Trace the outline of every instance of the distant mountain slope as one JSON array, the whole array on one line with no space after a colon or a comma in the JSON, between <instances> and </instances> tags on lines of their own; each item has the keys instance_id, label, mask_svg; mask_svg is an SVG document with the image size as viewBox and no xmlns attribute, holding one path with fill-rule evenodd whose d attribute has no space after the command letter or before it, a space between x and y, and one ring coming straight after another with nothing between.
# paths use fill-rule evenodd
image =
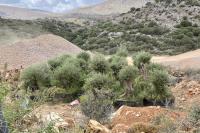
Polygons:
<instances>
[{"instance_id":1,"label":"distant mountain slope","mask_svg":"<svg viewBox=\"0 0 200 133\"><path fill-rule=\"evenodd\" d=\"M20 67L22 65L26 67L27 66L32 65L30 64L41 62L59 55L64 54L68 54L73 55L77 54L82 51L81 49L73 44L62 38L61 37L50 34L45 34L47 35L42 35L38 37L32 39L28 39L9 45L0 45L0 68L7 62L9 67L11 68L15 67L16 68Z\"/></svg>"},{"instance_id":2,"label":"distant mountain slope","mask_svg":"<svg viewBox=\"0 0 200 133\"><path fill-rule=\"evenodd\" d=\"M38 10L34 10L22 8L15 7L3 5L0 5L0 16L4 18L19 19L31 20L32 19L42 18L55 16L56 15L48 12Z\"/></svg>"},{"instance_id":3,"label":"distant mountain slope","mask_svg":"<svg viewBox=\"0 0 200 133\"><path fill-rule=\"evenodd\" d=\"M106 1L97 5L88 7L82 8L72 11L73 14L78 14L95 15L105 15L118 14L128 12L132 7L139 8L143 7L147 2L150 2L154 0L106 0Z\"/></svg>"}]
</instances>

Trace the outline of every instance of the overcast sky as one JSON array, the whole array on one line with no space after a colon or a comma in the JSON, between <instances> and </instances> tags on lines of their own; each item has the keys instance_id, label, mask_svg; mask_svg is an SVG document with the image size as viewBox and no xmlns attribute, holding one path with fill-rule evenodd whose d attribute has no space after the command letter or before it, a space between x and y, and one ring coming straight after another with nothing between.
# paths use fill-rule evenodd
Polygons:
<instances>
[{"instance_id":1,"label":"overcast sky","mask_svg":"<svg viewBox=\"0 0 200 133\"><path fill-rule=\"evenodd\" d=\"M28 8L33 9L37 9L49 11L54 12L62 12L70 10L78 7L82 7L91 5L99 3L103 1L104 0L0 0L0 4L3 4L15 6Z\"/></svg>"}]
</instances>

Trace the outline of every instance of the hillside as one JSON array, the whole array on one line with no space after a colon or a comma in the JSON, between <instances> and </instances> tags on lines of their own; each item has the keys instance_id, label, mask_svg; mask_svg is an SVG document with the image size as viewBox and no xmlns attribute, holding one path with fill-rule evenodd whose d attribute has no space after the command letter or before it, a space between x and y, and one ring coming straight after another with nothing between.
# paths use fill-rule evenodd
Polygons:
<instances>
[{"instance_id":1,"label":"hillside","mask_svg":"<svg viewBox=\"0 0 200 133\"><path fill-rule=\"evenodd\" d=\"M165 26L171 28L172 28L180 22L183 17L187 16L187 18L191 20L194 23L200 24L199 18L200 6L196 5L191 5L187 3L183 2L176 5L177 4L174 4L167 5L164 3L150 3L143 7L139 10L132 8L132 10L119 16L115 18L115 21L119 22L120 21L132 21L143 22L144 20L147 21L154 21L163 26Z\"/></svg>"},{"instance_id":2,"label":"hillside","mask_svg":"<svg viewBox=\"0 0 200 133\"><path fill-rule=\"evenodd\" d=\"M153 0L106 0L106 1L97 5L88 7L82 8L72 11L73 14L77 14L92 15L106 15L119 14L124 13L129 11L131 7L139 8L143 7L146 3L151 1Z\"/></svg>"},{"instance_id":3,"label":"hillside","mask_svg":"<svg viewBox=\"0 0 200 133\"><path fill-rule=\"evenodd\" d=\"M82 50L81 49L64 39L58 36L52 35L53 34L49 34L45 35L42 35L32 39L28 39L22 40L16 43L9 45L1 45L0 48L0 67L1 67L7 62L9 66L9 67L13 68L13 67L17 68L21 66L21 65L26 66L28 66L34 63L41 62L59 55L64 54L68 54L73 55L78 53Z\"/></svg>"},{"instance_id":4,"label":"hillside","mask_svg":"<svg viewBox=\"0 0 200 133\"><path fill-rule=\"evenodd\" d=\"M22 8L8 6L4 5L0 5L0 16L4 18L17 19L29 20L41 18L52 17L57 15L51 13L39 10L34 10Z\"/></svg>"}]
</instances>

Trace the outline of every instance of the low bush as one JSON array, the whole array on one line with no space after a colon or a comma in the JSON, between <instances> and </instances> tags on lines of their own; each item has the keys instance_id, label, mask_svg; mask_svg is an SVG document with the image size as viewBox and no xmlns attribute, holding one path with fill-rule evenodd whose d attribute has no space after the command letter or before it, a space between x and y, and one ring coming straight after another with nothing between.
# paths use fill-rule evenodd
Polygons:
<instances>
[{"instance_id":1,"label":"low bush","mask_svg":"<svg viewBox=\"0 0 200 133\"><path fill-rule=\"evenodd\" d=\"M81 53L77 55L77 59L78 58L85 60L87 63L90 59L90 54L86 52L81 52Z\"/></svg>"},{"instance_id":2,"label":"low bush","mask_svg":"<svg viewBox=\"0 0 200 133\"><path fill-rule=\"evenodd\" d=\"M149 124L141 123L135 123L137 124L133 124L128 130L127 133L143 133L141 132L148 133L159 133L158 130L159 129L155 126Z\"/></svg>"},{"instance_id":3,"label":"low bush","mask_svg":"<svg viewBox=\"0 0 200 133\"><path fill-rule=\"evenodd\" d=\"M34 65L28 68L23 71L20 78L23 83L23 88L27 90L28 89L32 91L38 90L42 88L43 87L50 87L51 85L51 71L47 64L37 64L39 65Z\"/></svg>"},{"instance_id":4,"label":"low bush","mask_svg":"<svg viewBox=\"0 0 200 133\"><path fill-rule=\"evenodd\" d=\"M70 56L68 55L64 55L57 57L48 61L48 63L52 71L53 71L63 64L64 63L66 59L70 58Z\"/></svg>"},{"instance_id":5,"label":"low bush","mask_svg":"<svg viewBox=\"0 0 200 133\"><path fill-rule=\"evenodd\" d=\"M68 62L64 62L66 63L64 64L54 71L53 76L52 85L54 85L58 87L65 88L66 90L69 94L74 94L75 92L75 94L81 91L81 87L83 86L83 79L82 75L83 76L81 72L81 68L77 66L74 64Z\"/></svg>"},{"instance_id":6,"label":"low bush","mask_svg":"<svg viewBox=\"0 0 200 133\"><path fill-rule=\"evenodd\" d=\"M109 117L114 110L113 109L113 105L112 101L108 95L102 91L98 91L98 97L94 96L93 94L89 92L85 95L81 96L81 109L85 115L89 117L90 119L94 119L102 123L104 123L108 121L109 119Z\"/></svg>"},{"instance_id":7,"label":"low bush","mask_svg":"<svg viewBox=\"0 0 200 133\"><path fill-rule=\"evenodd\" d=\"M126 58L118 56L113 56L113 57L109 59L111 70L112 68L112 73L117 80L119 79L119 73L122 68L128 65L127 60L126 62Z\"/></svg>"},{"instance_id":8,"label":"low bush","mask_svg":"<svg viewBox=\"0 0 200 133\"><path fill-rule=\"evenodd\" d=\"M110 70L109 62L101 55L96 55L98 56L95 56L91 62L91 66L90 66L93 71L101 73L108 73Z\"/></svg>"},{"instance_id":9,"label":"low bush","mask_svg":"<svg viewBox=\"0 0 200 133\"><path fill-rule=\"evenodd\" d=\"M164 115L166 114L161 114L159 115L154 118L153 117L152 124L154 125L158 127L159 127L158 132L161 133L176 133L177 131L177 126L175 122L176 121L174 121L166 116Z\"/></svg>"},{"instance_id":10,"label":"low bush","mask_svg":"<svg viewBox=\"0 0 200 133\"><path fill-rule=\"evenodd\" d=\"M189 113L189 117L188 115L189 119L190 123L191 122L194 127L200 127L200 106L198 105L194 105L191 109Z\"/></svg>"},{"instance_id":11,"label":"low bush","mask_svg":"<svg viewBox=\"0 0 200 133\"><path fill-rule=\"evenodd\" d=\"M107 90L112 89L112 82L111 77L110 77L107 75L99 73L93 73L87 77L90 77L88 78L87 78L85 83L84 88L87 90L96 89L100 90L105 89Z\"/></svg>"}]
</instances>

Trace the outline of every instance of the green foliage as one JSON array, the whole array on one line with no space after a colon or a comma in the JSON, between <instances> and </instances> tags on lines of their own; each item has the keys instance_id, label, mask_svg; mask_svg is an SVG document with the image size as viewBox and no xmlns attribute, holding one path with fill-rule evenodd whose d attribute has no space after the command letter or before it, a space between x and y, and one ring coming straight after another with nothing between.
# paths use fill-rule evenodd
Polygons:
<instances>
[{"instance_id":1,"label":"green foliage","mask_svg":"<svg viewBox=\"0 0 200 133\"><path fill-rule=\"evenodd\" d=\"M8 93L9 92L9 88L8 85L1 83L0 84L0 105Z\"/></svg>"},{"instance_id":2,"label":"green foliage","mask_svg":"<svg viewBox=\"0 0 200 133\"><path fill-rule=\"evenodd\" d=\"M40 89L43 87L48 87L52 84L50 84L51 78L51 73L50 68L46 65L48 64L37 64L39 65L35 65L31 66L23 71L20 78L21 78L21 81L23 81L23 85L24 89L29 89L33 91Z\"/></svg>"},{"instance_id":3,"label":"green foliage","mask_svg":"<svg viewBox=\"0 0 200 133\"><path fill-rule=\"evenodd\" d=\"M199 127L200 125L200 106L198 105L194 105L191 109L189 113L189 119L190 121L195 127Z\"/></svg>"},{"instance_id":4,"label":"green foliage","mask_svg":"<svg viewBox=\"0 0 200 133\"><path fill-rule=\"evenodd\" d=\"M10 104L3 104L3 108L2 109L4 117L8 124L9 130L9 132L20 132L18 131L16 130L19 129L21 127L21 123L20 122L25 115L29 112L31 111L26 109L25 109L21 107L21 102L22 101L18 100Z\"/></svg>"},{"instance_id":5,"label":"green foliage","mask_svg":"<svg viewBox=\"0 0 200 133\"><path fill-rule=\"evenodd\" d=\"M113 88L111 88L112 86L112 82L111 78L107 75L99 73L93 73L87 77L90 77L87 79L86 80L84 87L86 90L96 89L101 90L101 89L105 89L108 90Z\"/></svg>"},{"instance_id":6,"label":"green foliage","mask_svg":"<svg viewBox=\"0 0 200 133\"><path fill-rule=\"evenodd\" d=\"M64 63L64 64L57 69L55 71L53 75L53 79L52 84L58 87L64 88L68 91L72 93L75 93L80 91L82 84L83 81L81 72L81 68L77 66L74 64L67 62Z\"/></svg>"},{"instance_id":7,"label":"green foliage","mask_svg":"<svg viewBox=\"0 0 200 133\"><path fill-rule=\"evenodd\" d=\"M81 52L81 53L77 55L77 59L78 58L85 60L87 63L90 59L90 54L86 52Z\"/></svg>"},{"instance_id":8,"label":"green foliage","mask_svg":"<svg viewBox=\"0 0 200 133\"><path fill-rule=\"evenodd\" d=\"M138 69L132 66L128 66L124 67L120 72L119 75L119 79L122 81L130 81L131 80L132 81L137 77L138 73Z\"/></svg>"},{"instance_id":9,"label":"green foliage","mask_svg":"<svg viewBox=\"0 0 200 133\"><path fill-rule=\"evenodd\" d=\"M156 26L151 27L147 27L147 26L143 28L139 29L140 32L144 34L151 35L162 35L169 32L170 31L166 28L162 27L156 25ZM150 26L152 26L151 23Z\"/></svg>"},{"instance_id":10,"label":"green foliage","mask_svg":"<svg viewBox=\"0 0 200 133\"><path fill-rule=\"evenodd\" d=\"M135 86L134 95L136 99L142 99L140 100L147 99L151 99L152 95L151 90L152 92L153 87L150 80L148 80L150 79L146 80L141 76L140 76L136 78L135 81L134 88Z\"/></svg>"},{"instance_id":11,"label":"green foliage","mask_svg":"<svg viewBox=\"0 0 200 133\"><path fill-rule=\"evenodd\" d=\"M126 62L126 58L118 56L113 56L110 60L110 66L112 70L112 72L115 78L118 79L119 79L119 73L120 71L123 67L128 65L127 60Z\"/></svg>"},{"instance_id":12,"label":"green foliage","mask_svg":"<svg viewBox=\"0 0 200 133\"><path fill-rule=\"evenodd\" d=\"M102 123L108 122L107 121L109 117L113 111L112 99L111 101L110 97L104 92L100 91L98 92L98 96L96 96L89 92L81 97L81 109L85 115L89 117L90 119L94 119Z\"/></svg>"},{"instance_id":13,"label":"green foliage","mask_svg":"<svg viewBox=\"0 0 200 133\"><path fill-rule=\"evenodd\" d=\"M146 52L141 51L143 52L139 52L136 56L137 57L133 57L134 62L135 66L136 66L140 69L143 65L151 63L150 62L152 56L148 53Z\"/></svg>"},{"instance_id":14,"label":"green foliage","mask_svg":"<svg viewBox=\"0 0 200 133\"><path fill-rule=\"evenodd\" d=\"M56 133L58 132L54 129L54 125L55 124L52 123L48 124L48 126L39 130L37 133Z\"/></svg>"},{"instance_id":15,"label":"green foliage","mask_svg":"<svg viewBox=\"0 0 200 133\"><path fill-rule=\"evenodd\" d=\"M183 18L180 24L175 27L179 28L184 27L189 27L193 25L190 21L189 22L187 17L183 17Z\"/></svg>"},{"instance_id":16,"label":"green foliage","mask_svg":"<svg viewBox=\"0 0 200 133\"><path fill-rule=\"evenodd\" d=\"M171 95L169 95L170 93L168 92L168 88L167 86L169 82L169 79L167 73L164 71L156 70L152 72L151 73L151 80L153 81L151 81L153 85L153 89L151 93L152 93L153 97L153 99L157 100L161 100L169 97Z\"/></svg>"},{"instance_id":17,"label":"green foliage","mask_svg":"<svg viewBox=\"0 0 200 133\"><path fill-rule=\"evenodd\" d=\"M154 125L160 127L158 132L161 133L177 133L177 126L175 122L169 118L164 114L161 114L153 118L152 123Z\"/></svg>"},{"instance_id":18,"label":"green foliage","mask_svg":"<svg viewBox=\"0 0 200 133\"><path fill-rule=\"evenodd\" d=\"M122 45L121 45L118 50L117 49L116 55L122 57L127 57L128 55L128 51L126 47Z\"/></svg>"},{"instance_id":19,"label":"green foliage","mask_svg":"<svg viewBox=\"0 0 200 133\"><path fill-rule=\"evenodd\" d=\"M53 71L63 64L69 57L70 59L70 56L68 55L63 55L58 57L57 57L48 61L49 67L50 65L51 70L53 70Z\"/></svg>"},{"instance_id":20,"label":"green foliage","mask_svg":"<svg viewBox=\"0 0 200 133\"><path fill-rule=\"evenodd\" d=\"M102 73L106 73L109 72L110 68L109 63L102 55L99 55L95 56L91 62L91 69L95 71L96 72Z\"/></svg>"}]
</instances>

